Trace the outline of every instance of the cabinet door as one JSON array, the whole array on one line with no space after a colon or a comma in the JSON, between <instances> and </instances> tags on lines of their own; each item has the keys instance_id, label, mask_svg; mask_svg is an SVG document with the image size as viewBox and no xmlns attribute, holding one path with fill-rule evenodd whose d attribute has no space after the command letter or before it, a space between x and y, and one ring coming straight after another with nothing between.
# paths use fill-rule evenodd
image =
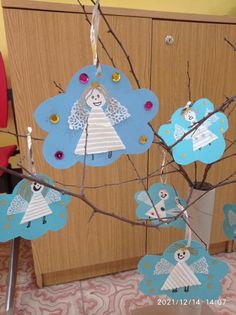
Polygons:
<instances>
[{"instance_id":1,"label":"cabinet door","mask_svg":"<svg viewBox=\"0 0 236 315\"><path fill-rule=\"evenodd\" d=\"M89 27L82 14L14 9L4 9L9 52L12 82L16 111L17 125L19 133L25 133L27 126L32 126L34 135L45 137L45 133L37 127L33 117L34 110L44 100L58 93L52 81L59 83L65 88L72 75L82 67L92 63L92 56L89 38ZM95 214L90 221L92 212L86 204L73 198L68 208L69 217L66 227L57 233L50 232L43 237L32 242L33 254L38 285L55 283L135 268L139 257L144 254L145 246L145 230L113 219ZM151 19L119 16L110 16L109 21L127 49L142 86L150 87L151 28L152 24ZM97 207L130 218L135 218L135 210L134 193L143 188L137 180L126 184L85 190L86 194ZM98 168L86 167L85 186L101 186L110 183L117 183L137 177L126 156L110 166ZM67 170L56 170L49 166L43 159L41 142L34 143L34 149L37 171L45 173L63 184L81 185L83 166L78 164ZM101 36L117 67L126 73L134 84L128 64L121 50L107 30L101 22ZM131 156L141 176L145 176L147 168L147 154ZM111 64L101 47L99 47L100 59L102 63ZM25 142L20 140L21 155L25 156ZM79 188L71 187L72 192L79 192Z\"/></svg>"},{"instance_id":2,"label":"cabinet door","mask_svg":"<svg viewBox=\"0 0 236 315\"><path fill-rule=\"evenodd\" d=\"M157 130L161 124L167 123L173 113L178 107L183 106L189 101L188 76L187 73L187 62L189 62L189 70L191 81L191 101L204 97L209 98L218 107L226 97L235 94L236 90L236 54L228 44L224 41L224 36L236 43L236 25L224 24L204 23L173 21L163 21L153 20L153 26L152 74L151 81L151 88L158 95L160 103L160 109L159 114L153 124ZM235 192L235 186L231 185L217 190L212 228L211 243L218 243L226 240L223 231L223 205L226 203L233 203L236 201ZM163 229L159 231L149 231L148 236L149 252L162 252L165 247L175 240L183 236L183 234L177 230L169 229ZM235 159L230 159L220 163L216 168L216 164L210 172L207 181L213 184L228 176L234 171L235 165ZM183 195L187 196L188 190L188 186L185 180L178 174L174 174L167 177L167 182L175 186L178 191ZM156 147L152 147L150 155L150 171L156 169L161 162L161 153ZM230 129L224 136L229 139L235 139L235 129L236 119L235 114L230 116ZM197 162L197 178L201 179L205 165ZM194 181L195 175L194 165L185 167ZM164 39L169 35L173 36L174 41L172 45L168 45ZM155 180L151 180L150 184L154 182ZM170 166L168 170L172 170Z\"/></svg>"}]
</instances>

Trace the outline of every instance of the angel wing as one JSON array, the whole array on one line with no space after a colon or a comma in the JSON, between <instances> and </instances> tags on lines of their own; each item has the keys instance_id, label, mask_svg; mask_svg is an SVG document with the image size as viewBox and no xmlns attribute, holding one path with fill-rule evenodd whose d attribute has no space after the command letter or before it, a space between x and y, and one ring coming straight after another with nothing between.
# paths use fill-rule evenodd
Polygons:
<instances>
[{"instance_id":1,"label":"angel wing","mask_svg":"<svg viewBox=\"0 0 236 315\"><path fill-rule=\"evenodd\" d=\"M208 118L203 124L205 127L209 127L210 126L218 120L219 120L219 118L217 114L214 114ZM207 108L204 116L204 117L208 116L212 111L211 111L208 109Z\"/></svg>"},{"instance_id":2,"label":"angel wing","mask_svg":"<svg viewBox=\"0 0 236 315\"><path fill-rule=\"evenodd\" d=\"M130 117L130 113L129 115L127 108L121 105L115 98L111 98L110 100L109 98L109 105L105 111L106 116L109 118L113 126L114 125L118 124L122 121L125 120Z\"/></svg>"},{"instance_id":3,"label":"angel wing","mask_svg":"<svg viewBox=\"0 0 236 315\"><path fill-rule=\"evenodd\" d=\"M175 266L166 260L167 259L161 258L159 262L155 265L154 274L154 275L169 274L174 267Z\"/></svg>"},{"instance_id":4,"label":"angel wing","mask_svg":"<svg viewBox=\"0 0 236 315\"><path fill-rule=\"evenodd\" d=\"M72 130L76 130L81 129L83 130L88 121L89 113L90 113L83 104L78 101L76 101L72 107L70 117L69 115L68 120L69 128Z\"/></svg>"},{"instance_id":5,"label":"angel wing","mask_svg":"<svg viewBox=\"0 0 236 315\"><path fill-rule=\"evenodd\" d=\"M28 206L28 202L24 199L19 195L19 194L15 196L11 202L9 207L7 211L7 215L12 215L24 212L26 211Z\"/></svg>"},{"instance_id":6,"label":"angel wing","mask_svg":"<svg viewBox=\"0 0 236 315\"><path fill-rule=\"evenodd\" d=\"M158 217L155 210L153 209L155 208L152 208L146 212L145 215L151 218L158 219Z\"/></svg>"},{"instance_id":7,"label":"angel wing","mask_svg":"<svg viewBox=\"0 0 236 315\"><path fill-rule=\"evenodd\" d=\"M228 221L230 226L232 226L236 224L236 213L234 213L231 209L228 213Z\"/></svg>"},{"instance_id":8,"label":"angel wing","mask_svg":"<svg viewBox=\"0 0 236 315\"><path fill-rule=\"evenodd\" d=\"M203 257L201 258L195 262L190 265L191 270L195 273L207 274L209 273L208 269L208 265L205 257Z\"/></svg>"},{"instance_id":9,"label":"angel wing","mask_svg":"<svg viewBox=\"0 0 236 315\"><path fill-rule=\"evenodd\" d=\"M177 124L175 124L174 137L176 141L180 139L187 131L188 130L186 130L181 126ZM191 139L191 133L187 135L184 139Z\"/></svg>"},{"instance_id":10,"label":"angel wing","mask_svg":"<svg viewBox=\"0 0 236 315\"><path fill-rule=\"evenodd\" d=\"M61 200L61 193L53 189L50 189L47 194L46 193L45 199L48 204L48 205L59 201Z\"/></svg>"},{"instance_id":11,"label":"angel wing","mask_svg":"<svg viewBox=\"0 0 236 315\"><path fill-rule=\"evenodd\" d=\"M142 202L150 206L154 206L153 205L147 193L148 192L142 191L141 192L137 194L137 200Z\"/></svg>"}]
</instances>

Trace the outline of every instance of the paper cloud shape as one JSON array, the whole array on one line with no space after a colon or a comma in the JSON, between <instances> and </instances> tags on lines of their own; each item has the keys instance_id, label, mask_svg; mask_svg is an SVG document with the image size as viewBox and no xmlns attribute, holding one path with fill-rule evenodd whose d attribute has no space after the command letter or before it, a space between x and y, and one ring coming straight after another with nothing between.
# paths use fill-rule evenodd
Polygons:
<instances>
[{"instance_id":1,"label":"paper cloud shape","mask_svg":"<svg viewBox=\"0 0 236 315\"><path fill-rule=\"evenodd\" d=\"M224 224L223 226L225 235L231 240L236 240L236 204L226 204L224 207Z\"/></svg>"},{"instance_id":2,"label":"paper cloud shape","mask_svg":"<svg viewBox=\"0 0 236 315\"><path fill-rule=\"evenodd\" d=\"M158 101L154 93L146 89L140 89L134 90L129 81L121 71L112 67L106 65L102 65L102 74L100 78L96 76L96 66L88 66L82 69L73 76L69 84L66 92L51 98L42 103L35 111L35 118L40 128L48 132L48 135L44 143L44 148L43 153L47 162L56 168L65 169L70 167L78 162L85 163L91 166L102 166L110 164L116 160L123 154L138 154L143 153L148 150L152 143L154 136L152 129L148 126L148 122L154 118L158 110ZM84 158L86 152L86 160Z\"/></svg>"},{"instance_id":3,"label":"paper cloud shape","mask_svg":"<svg viewBox=\"0 0 236 315\"><path fill-rule=\"evenodd\" d=\"M189 134L172 149L174 160L179 164L186 165L196 161L200 161L204 163L211 163L219 159L225 151L225 141L223 135L228 130L228 119L223 113L217 112L209 118L196 129ZM214 111L214 106L207 98L202 98L190 105L189 104L176 110L171 119L171 124L162 125L157 133L161 136L168 146L172 145L182 137L182 136L193 128L195 123L199 121L210 113Z\"/></svg>"},{"instance_id":4,"label":"paper cloud shape","mask_svg":"<svg viewBox=\"0 0 236 315\"><path fill-rule=\"evenodd\" d=\"M182 206L186 206L186 201L183 199L176 195L174 188L167 184L161 183L156 183L149 187L148 192L152 200L152 202L148 195L145 191L137 192L135 195L135 199L138 205L136 210L136 214L139 219L147 220L151 220L152 224L156 225L160 223L157 213L161 219L165 220L172 217L176 216L181 210L177 207L176 198L178 198ZM173 221L167 224L166 222L159 227L175 227L181 229L185 227L184 221L180 218ZM155 209L153 206L154 203Z\"/></svg>"},{"instance_id":5,"label":"paper cloud shape","mask_svg":"<svg viewBox=\"0 0 236 315\"><path fill-rule=\"evenodd\" d=\"M167 295L169 298L178 300L183 299L189 300L193 299L206 300L217 299L221 295L222 289L220 280L224 278L228 271L228 267L226 263L214 257L210 256L203 246L196 241L192 241L191 246L187 247L187 240L182 240L174 243L166 249L162 256L151 255L147 255L142 258L138 265L138 270L144 277L140 284L140 290L145 294L149 296L163 295Z\"/></svg>"},{"instance_id":6,"label":"paper cloud shape","mask_svg":"<svg viewBox=\"0 0 236 315\"><path fill-rule=\"evenodd\" d=\"M62 228L63 228L67 220L67 214L66 207L70 200L70 196L63 195L59 192L42 185L23 179L16 186L12 194L4 194L0 195L0 242L5 242L11 239L13 239L19 236L26 239L33 240L43 235L50 230L57 231ZM38 174L37 177L47 183L53 185L53 181L47 176L42 174Z\"/></svg>"}]
</instances>

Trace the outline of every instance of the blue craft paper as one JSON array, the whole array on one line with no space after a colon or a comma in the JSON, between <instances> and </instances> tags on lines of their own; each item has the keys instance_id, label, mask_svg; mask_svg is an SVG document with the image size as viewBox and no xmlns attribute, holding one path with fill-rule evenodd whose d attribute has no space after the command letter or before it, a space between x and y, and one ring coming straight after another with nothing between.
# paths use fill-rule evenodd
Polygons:
<instances>
[{"instance_id":1,"label":"blue craft paper","mask_svg":"<svg viewBox=\"0 0 236 315\"><path fill-rule=\"evenodd\" d=\"M176 199L176 193L174 188L167 184L161 183L155 183L155 184L151 186L148 190L148 192L155 206L157 204L161 201L161 199L158 193L162 190L166 190L168 193L168 197L169 198L164 201L165 205L165 210L160 212L159 215L163 218L164 216L168 217L172 217L177 215L180 211L182 211L177 208L175 197ZM146 212L152 208L153 208L152 204L151 206L144 202L139 200L140 191L135 194L135 199L138 205L136 209L136 215L139 219L148 220L150 219ZM185 225L184 221L180 218L167 224L165 223L159 226L162 227L175 227L179 229L184 229ZM182 206L186 206L186 201L178 196L180 202ZM151 219L152 224L156 225L161 223L159 222L161 221L155 219ZM172 212L173 208L175 212L175 213Z\"/></svg>"},{"instance_id":2,"label":"blue craft paper","mask_svg":"<svg viewBox=\"0 0 236 315\"><path fill-rule=\"evenodd\" d=\"M46 100L35 110L35 119L40 128L41 128L49 133L44 142L43 154L46 161L55 168L66 169L79 162L84 164L84 155L78 155L74 153L77 144L82 134L83 129L73 130L69 129L68 118L70 116L72 107L76 101L78 101L83 93L93 82L97 82L108 90L109 94L128 110L130 117L113 126L116 132L122 141L126 149L122 150L112 151L112 156L109 158L107 153L99 153L92 156L92 154L87 154L86 159L86 164L92 166L104 166L112 163L116 160L123 154L138 154L143 153L148 150L152 143L154 136L153 132L148 123L156 116L158 109L158 101L156 95L149 90L145 89L134 90L129 81L121 71L112 67L106 65L102 65L102 74L101 78L96 77L96 66L88 66L82 69L73 76L68 86L66 93L61 94ZM81 73L86 73L89 77L88 84L80 83L79 78ZM60 117L60 121L56 124L51 123L49 118L52 114L56 114ZM112 74L116 72L120 73L121 78L119 82L112 82ZM62 151L64 155L62 159L59 160L55 158L56 151ZM144 104L148 101L153 103L152 109L146 111ZM140 143L140 137L146 136L147 142L143 144Z\"/></svg>"},{"instance_id":3,"label":"blue craft paper","mask_svg":"<svg viewBox=\"0 0 236 315\"><path fill-rule=\"evenodd\" d=\"M204 163L211 163L219 159L225 151L225 141L223 135L228 129L228 119L224 114L219 112L207 119L204 125L209 124L204 132L198 136L195 130L195 135L199 139L193 142L193 138L187 137L177 144L172 150L174 159L178 164L185 165L189 164L195 161L200 161ZM183 107L176 110L171 119L171 123L169 124L162 125L157 133L161 136L168 146L174 144L177 140L174 135L180 138L178 134L182 129L185 133L191 129L191 123L185 119L183 115L183 111L184 107ZM203 98L196 101L191 108L195 113L197 122L207 115L205 113L214 111L214 106L207 98ZM213 137L218 137L211 142L211 143L207 141L210 134ZM194 144L198 143L201 148L194 150L193 148ZM205 144L201 143L199 137L205 137ZM214 122L210 122L216 118L218 119Z\"/></svg>"},{"instance_id":4,"label":"blue craft paper","mask_svg":"<svg viewBox=\"0 0 236 315\"><path fill-rule=\"evenodd\" d=\"M224 207L224 222L223 226L225 235L231 240L236 240L236 204L226 204Z\"/></svg>"},{"instance_id":5,"label":"blue craft paper","mask_svg":"<svg viewBox=\"0 0 236 315\"><path fill-rule=\"evenodd\" d=\"M33 240L43 235L49 231L57 231L64 227L66 223L67 219L67 212L66 207L70 200L69 196L60 194L60 200L50 203L49 207L52 212L52 214L46 216L46 222L47 223L43 224L42 217L31 221L31 225L27 229L27 223L21 224L20 223L25 213L25 212L9 215L7 213L11 203L17 195L22 194L19 192L26 183L28 188L31 184L30 181L23 179L16 185L12 194L4 194L0 195L0 242L5 242L9 240L13 239L19 236L29 240ZM42 180L46 181L49 184L53 185L53 182L48 176L41 174L36 175ZM52 188L47 191L52 191Z\"/></svg>"},{"instance_id":6,"label":"blue craft paper","mask_svg":"<svg viewBox=\"0 0 236 315\"><path fill-rule=\"evenodd\" d=\"M214 257L210 256L203 246L196 241L191 241L191 247L197 251L197 254L191 255L189 259L185 262L189 267L195 262L204 257L208 265L208 274L194 272L195 275L201 283L201 285L190 286L188 292L184 292L184 288L178 288L177 292L172 292L172 290L160 290L170 273L162 274L154 274L155 266L159 263L161 259L165 259L172 265L178 264L174 257L175 248L179 245L183 247L187 245L187 240L183 240L171 244L165 251L162 256L152 255L145 255L140 261L138 265L138 270L144 277L140 284L140 290L145 294L149 296L166 295L170 298L176 300L181 299L192 300L190 299L210 300L219 298L222 292L221 280L223 279L228 272L228 265L224 262Z\"/></svg>"}]
</instances>

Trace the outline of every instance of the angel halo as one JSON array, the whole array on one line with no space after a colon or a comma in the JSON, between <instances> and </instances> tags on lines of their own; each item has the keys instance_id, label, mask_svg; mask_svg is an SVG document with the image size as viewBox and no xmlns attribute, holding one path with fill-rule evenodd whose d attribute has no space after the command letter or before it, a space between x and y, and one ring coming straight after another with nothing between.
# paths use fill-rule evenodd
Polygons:
<instances>
[{"instance_id":1,"label":"angel halo","mask_svg":"<svg viewBox=\"0 0 236 315\"><path fill-rule=\"evenodd\" d=\"M86 150L86 154L93 154L109 152L108 158L112 156L112 151L120 150L124 150L125 146L115 130L113 126L130 117L127 109L118 102L115 98L110 96L107 90L101 85L97 81L93 82L89 88L85 89L80 98L72 107L71 114L68 119L69 127L72 130L77 130L81 128L83 131L74 151L75 155L84 155ZM104 111L103 108L106 104L106 108Z\"/></svg>"}]
</instances>

